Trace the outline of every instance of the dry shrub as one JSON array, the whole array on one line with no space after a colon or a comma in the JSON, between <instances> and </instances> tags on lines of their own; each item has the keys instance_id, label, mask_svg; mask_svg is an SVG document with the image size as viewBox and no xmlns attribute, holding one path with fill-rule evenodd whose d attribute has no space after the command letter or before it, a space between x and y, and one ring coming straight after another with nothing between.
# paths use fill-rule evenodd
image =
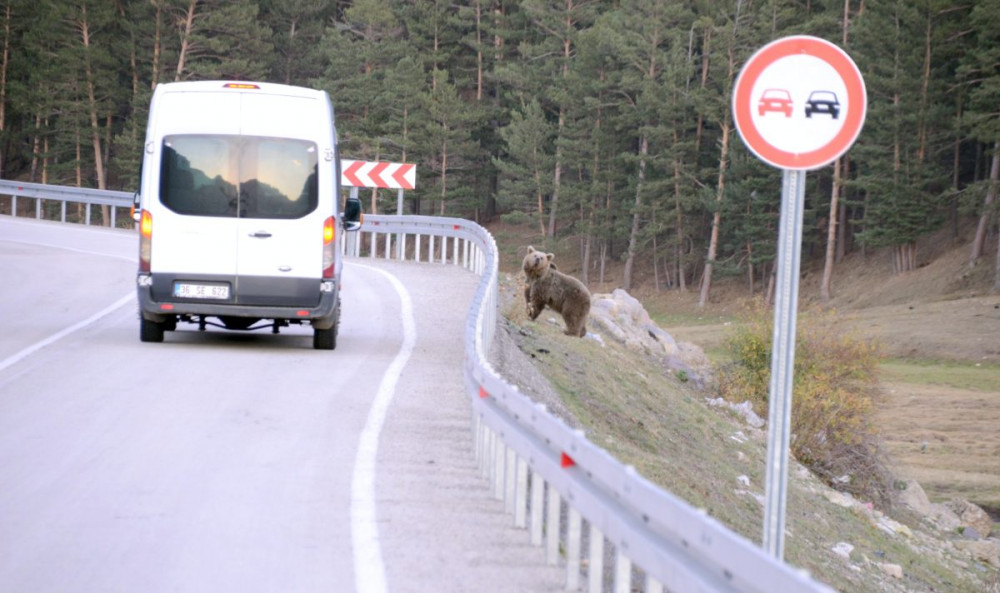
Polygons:
<instances>
[{"instance_id":1,"label":"dry shrub","mask_svg":"<svg viewBox=\"0 0 1000 593\"><path fill-rule=\"evenodd\" d=\"M874 407L880 392L876 366L882 358L882 349L877 343L854 334L834 311L798 316L791 428L791 448L794 456L830 485L875 503L884 508L890 504L892 481L874 421ZM746 312L726 342L734 361L719 373L719 387L724 398L735 402L750 400L757 414L767 418L773 326L773 312L759 303Z\"/></svg>"}]
</instances>

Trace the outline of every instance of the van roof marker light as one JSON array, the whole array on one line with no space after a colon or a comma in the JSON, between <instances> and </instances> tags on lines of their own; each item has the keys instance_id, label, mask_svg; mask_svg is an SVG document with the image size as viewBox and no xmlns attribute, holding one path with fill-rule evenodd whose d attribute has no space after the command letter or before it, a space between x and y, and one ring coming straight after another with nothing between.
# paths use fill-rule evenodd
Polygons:
<instances>
[{"instance_id":1,"label":"van roof marker light","mask_svg":"<svg viewBox=\"0 0 1000 593\"><path fill-rule=\"evenodd\" d=\"M223 88L233 89L252 90L258 90L260 89L259 85L255 84L245 83L226 83Z\"/></svg>"}]
</instances>

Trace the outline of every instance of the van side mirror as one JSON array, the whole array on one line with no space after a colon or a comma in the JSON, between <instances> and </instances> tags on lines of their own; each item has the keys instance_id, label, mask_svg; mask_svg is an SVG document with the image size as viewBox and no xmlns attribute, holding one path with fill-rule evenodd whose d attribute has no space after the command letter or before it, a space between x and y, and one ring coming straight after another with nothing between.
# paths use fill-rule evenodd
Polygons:
<instances>
[{"instance_id":1,"label":"van side mirror","mask_svg":"<svg viewBox=\"0 0 1000 593\"><path fill-rule=\"evenodd\" d=\"M345 230L350 231L357 230L362 226L363 218L361 203L360 199L356 197L347 198L342 218L342 224Z\"/></svg>"}]
</instances>

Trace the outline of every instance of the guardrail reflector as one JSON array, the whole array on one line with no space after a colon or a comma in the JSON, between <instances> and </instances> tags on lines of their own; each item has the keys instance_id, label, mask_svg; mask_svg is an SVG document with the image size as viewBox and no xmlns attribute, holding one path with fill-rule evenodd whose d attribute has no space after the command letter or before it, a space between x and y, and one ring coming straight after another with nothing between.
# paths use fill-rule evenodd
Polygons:
<instances>
[{"instance_id":1,"label":"guardrail reflector","mask_svg":"<svg viewBox=\"0 0 1000 593\"><path fill-rule=\"evenodd\" d=\"M575 461L569 456L565 453L561 453L561 468L567 468L575 465Z\"/></svg>"},{"instance_id":2,"label":"guardrail reflector","mask_svg":"<svg viewBox=\"0 0 1000 593\"><path fill-rule=\"evenodd\" d=\"M479 393L479 397L482 398L486 398L490 397L490 394L486 391L484 387L480 386Z\"/></svg>"}]
</instances>

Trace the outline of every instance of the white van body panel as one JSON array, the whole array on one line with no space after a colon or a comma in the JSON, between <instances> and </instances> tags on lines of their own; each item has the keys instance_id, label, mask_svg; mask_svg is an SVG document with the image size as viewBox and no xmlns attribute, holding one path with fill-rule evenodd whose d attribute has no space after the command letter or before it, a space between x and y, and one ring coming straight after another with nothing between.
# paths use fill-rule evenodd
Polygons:
<instances>
[{"instance_id":1,"label":"white van body panel","mask_svg":"<svg viewBox=\"0 0 1000 593\"><path fill-rule=\"evenodd\" d=\"M276 319L287 312L258 309L264 307L302 308L320 307L321 291L338 290L341 267L339 244L334 246L334 276L324 278L324 223L331 217L338 221L339 169L332 107L326 92L277 84L208 81L160 84L154 92L144 148L140 207L150 215L153 229L149 250L148 304L141 300L145 320L163 318L164 302L178 297L166 310L193 315L233 315ZM181 290L180 284L223 286L226 298L215 295L199 309L199 299ZM330 319L318 319L319 326L328 326ZM326 305L317 315L330 315ZM342 236L336 225L338 243Z\"/></svg>"}]
</instances>

